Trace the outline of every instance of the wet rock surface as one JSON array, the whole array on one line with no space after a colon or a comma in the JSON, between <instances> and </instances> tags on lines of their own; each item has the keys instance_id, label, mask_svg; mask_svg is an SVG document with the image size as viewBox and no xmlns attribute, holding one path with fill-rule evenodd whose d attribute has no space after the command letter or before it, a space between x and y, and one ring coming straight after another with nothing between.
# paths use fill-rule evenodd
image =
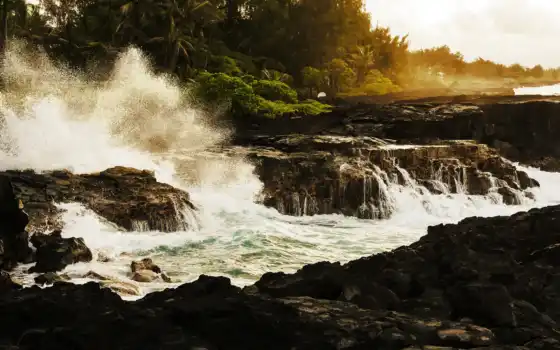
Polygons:
<instances>
[{"instance_id":1,"label":"wet rock surface","mask_svg":"<svg viewBox=\"0 0 560 350\"><path fill-rule=\"evenodd\" d=\"M492 193L505 204L516 205L529 198L526 189L539 186L538 182L508 162L503 160L497 152L487 146L467 141L451 141L411 147L390 144L378 138L323 135L254 136L250 145L237 150L255 162L257 174L264 184L264 204L275 208L282 213L291 215L340 214L370 219L389 218L395 209L394 199L388 188L393 185L402 185L414 190L419 196L428 193L444 195L459 193L486 195Z\"/></svg>"},{"instance_id":2,"label":"wet rock surface","mask_svg":"<svg viewBox=\"0 0 560 350\"><path fill-rule=\"evenodd\" d=\"M134 302L125 302L102 283L73 284L57 281L49 288L34 287L22 289L3 272L0 276L0 313L11 317L0 317L0 345L17 349L179 349L503 349L560 349L558 288L559 276L560 205L498 218L469 218L455 225L441 225L430 227L428 234L412 245L342 264L324 262L305 266L295 274L267 273L254 285L241 289L231 285L227 278L202 276L196 281L176 288L150 294ZM145 261L134 264L149 270Z\"/></svg>"},{"instance_id":3,"label":"wet rock surface","mask_svg":"<svg viewBox=\"0 0 560 350\"><path fill-rule=\"evenodd\" d=\"M62 270L68 265L80 262L88 262L92 260L92 254L82 238L63 238L60 231L55 231L49 234L35 233L30 237L26 229L29 222L28 215L23 209L23 203L17 199L12 183L8 177L0 175L0 270L3 274L0 281L1 289L11 285L4 272L13 270L19 264L35 263L28 272L51 273ZM46 274L38 277L38 283L43 284L51 283L57 279L55 274Z\"/></svg>"},{"instance_id":4,"label":"wet rock surface","mask_svg":"<svg viewBox=\"0 0 560 350\"><path fill-rule=\"evenodd\" d=\"M60 212L53 203L62 203L75 202L80 203L100 216L126 230L144 231L155 230L167 232L184 230L188 224L182 217L182 210L194 210L194 205L190 202L188 193L168 185L157 182L153 173L126 167L114 167L98 173L78 175L65 171L56 171L41 173L30 171L3 171L0 175L10 180L17 198L23 201L30 220L28 230L43 232L61 228Z\"/></svg>"},{"instance_id":5,"label":"wet rock surface","mask_svg":"<svg viewBox=\"0 0 560 350\"><path fill-rule=\"evenodd\" d=\"M153 263L152 259L148 258L145 258L139 261L133 261L131 264L131 269L132 275L131 279L137 282L151 282L156 280L160 280L166 282L171 282L171 279L162 271L160 267Z\"/></svg>"},{"instance_id":6,"label":"wet rock surface","mask_svg":"<svg viewBox=\"0 0 560 350\"><path fill-rule=\"evenodd\" d=\"M524 172L519 171L502 157L547 170L560 170L560 148L555 146L560 136L560 99L553 97L515 97L509 96L481 97L457 96L406 102L375 104L355 104L337 108L332 112L316 116L290 116L274 119L246 120L238 126L235 142L257 165L257 173L265 185L263 202L285 214L297 215L329 214L334 213L373 219L389 217L394 209L386 189L390 183L409 186L420 192L427 191L435 194L464 193L479 195L495 194L495 198L508 205L518 205L533 197L526 189L540 185Z\"/></svg>"},{"instance_id":7,"label":"wet rock surface","mask_svg":"<svg viewBox=\"0 0 560 350\"><path fill-rule=\"evenodd\" d=\"M68 265L81 262L91 262L93 257L91 251L86 245L83 238L62 238L61 231L55 231L50 234L35 234L31 237L30 241L36 250L35 257L36 264L28 270L31 272L41 273L61 271Z\"/></svg>"}]
</instances>

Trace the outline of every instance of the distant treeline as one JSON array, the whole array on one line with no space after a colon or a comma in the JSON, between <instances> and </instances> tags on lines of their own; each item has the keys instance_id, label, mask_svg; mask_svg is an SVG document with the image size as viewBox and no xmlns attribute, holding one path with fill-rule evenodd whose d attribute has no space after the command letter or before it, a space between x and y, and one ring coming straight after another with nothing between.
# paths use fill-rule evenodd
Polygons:
<instances>
[{"instance_id":1,"label":"distant treeline","mask_svg":"<svg viewBox=\"0 0 560 350\"><path fill-rule=\"evenodd\" d=\"M523 67L518 64L506 66L482 59L467 63L460 53L453 52L446 46L420 51L410 51L408 38L392 35L389 28L372 27L370 16L365 10L363 0L79 0L38 0L33 5L23 0L0 0L3 25L2 44L10 37L26 38L28 42L43 47L47 53L76 67L87 67L92 61L100 66L113 60L125 48L133 44L147 53L158 70L171 73L186 83L196 83L195 90L201 98L230 100L234 114L258 113L269 116L294 112L317 113L329 107L307 99L316 97L321 90L331 96L379 95L412 89L463 86L490 86L495 87L510 86L529 81L558 79L560 70L545 70L541 66Z\"/></svg>"}]
</instances>

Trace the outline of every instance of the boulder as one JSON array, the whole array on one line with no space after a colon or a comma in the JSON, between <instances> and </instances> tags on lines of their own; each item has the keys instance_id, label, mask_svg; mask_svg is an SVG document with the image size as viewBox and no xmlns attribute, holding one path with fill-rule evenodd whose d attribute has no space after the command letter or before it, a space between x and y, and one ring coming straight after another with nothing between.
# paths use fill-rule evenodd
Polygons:
<instances>
[{"instance_id":1,"label":"boulder","mask_svg":"<svg viewBox=\"0 0 560 350\"><path fill-rule=\"evenodd\" d=\"M148 270L152 271L157 274L161 273L162 271L158 266L154 264L151 258L145 258L140 261L133 261L131 264L131 272L134 273L140 270Z\"/></svg>"},{"instance_id":2,"label":"boulder","mask_svg":"<svg viewBox=\"0 0 560 350\"><path fill-rule=\"evenodd\" d=\"M130 264L132 275L131 279L138 282L142 282L146 283L155 281L160 280L166 282L171 282L171 280L166 274L162 272L161 268L155 264L153 262L151 258L145 258L139 261L134 261Z\"/></svg>"},{"instance_id":3,"label":"boulder","mask_svg":"<svg viewBox=\"0 0 560 350\"><path fill-rule=\"evenodd\" d=\"M150 270L138 270L133 273L131 279L137 282L142 282L147 283L152 282L158 279L159 275L156 273Z\"/></svg>"},{"instance_id":4,"label":"boulder","mask_svg":"<svg viewBox=\"0 0 560 350\"><path fill-rule=\"evenodd\" d=\"M48 235L40 234L34 234L31 238L31 242L36 249L36 264L28 270L31 272L37 272L37 273L61 271L68 265L80 262L88 262L92 261L92 252L85 244L83 238L61 238L61 231L55 231Z\"/></svg>"},{"instance_id":5,"label":"boulder","mask_svg":"<svg viewBox=\"0 0 560 350\"><path fill-rule=\"evenodd\" d=\"M90 271L82 277L97 280L101 287L107 288L111 290L120 295L129 296L141 296L141 289L136 285L127 281L123 281L115 277L102 275L93 271Z\"/></svg>"},{"instance_id":6,"label":"boulder","mask_svg":"<svg viewBox=\"0 0 560 350\"><path fill-rule=\"evenodd\" d=\"M517 192L513 189L510 187L505 186L498 189L498 193L502 196L503 200L503 203L509 205L518 205L522 203L521 201L521 197L518 192Z\"/></svg>"}]
</instances>

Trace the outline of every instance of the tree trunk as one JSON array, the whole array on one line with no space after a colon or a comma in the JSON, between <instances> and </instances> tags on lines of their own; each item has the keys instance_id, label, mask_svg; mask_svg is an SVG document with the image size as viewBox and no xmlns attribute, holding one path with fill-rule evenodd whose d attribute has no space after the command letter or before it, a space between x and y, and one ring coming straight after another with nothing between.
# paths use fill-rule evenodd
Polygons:
<instances>
[{"instance_id":1,"label":"tree trunk","mask_svg":"<svg viewBox=\"0 0 560 350\"><path fill-rule=\"evenodd\" d=\"M235 20L239 18L240 14L239 13L239 8L238 1L236 0L227 0L227 6L226 15L227 17L226 22L228 26L232 26Z\"/></svg>"},{"instance_id":2,"label":"tree trunk","mask_svg":"<svg viewBox=\"0 0 560 350\"><path fill-rule=\"evenodd\" d=\"M173 45L172 48L171 56L169 60L169 63L168 68L170 73L174 73L177 65L179 54L180 49L179 44L180 46L179 40L176 40Z\"/></svg>"}]
</instances>

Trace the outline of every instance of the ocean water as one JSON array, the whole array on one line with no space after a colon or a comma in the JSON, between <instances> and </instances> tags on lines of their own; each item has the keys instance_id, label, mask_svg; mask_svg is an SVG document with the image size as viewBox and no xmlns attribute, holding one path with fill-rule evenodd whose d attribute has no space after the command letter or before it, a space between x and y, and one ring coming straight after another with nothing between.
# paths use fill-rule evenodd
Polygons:
<instances>
[{"instance_id":1,"label":"ocean water","mask_svg":"<svg viewBox=\"0 0 560 350\"><path fill-rule=\"evenodd\" d=\"M548 96L555 95L560 95L560 84L556 84L558 85L554 85L542 87L523 87L514 89L515 94L518 95L544 95Z\"/></svg>"},{"instance_id":2,"label":"ocean water","mask_svg":"<svg viewBox=\"0 0 560 350\"><path fill-rule=\"evenodd\" d=\"M8 83L5 93L0 94L0 108L4 118L0 126L0 166L4 169L34 169L39 171L65 168L77 173L98 171L117 165L154 170L158 180L187 190L200 210L197 214L199 226L187 232L122 232L77 203L59 204L65 211L65 237L82 237L95 254L111 257L112 261L70 265L66 270L76 283L84 282L83 274L93 271L136 284L143 294L196 279L201 274L228 276L237 285L249 285L267 271L293 272L304 264L325 260L343 262L411 243L426 233L427 226L442 223L453 223L470 216L509 215L521 210L560 203L560 174L542 172L537 169L523 168L542 185L532 190L535 200L525 198L520 206L505 206L498 195L472 196L461 194L433 195L421 190L411 178L406 185L388 183L385 192L396 213L388 220L365 220L337 215L327 215L292 217L255 203L263 184L253 173L253 165L244 159L218 154L208 157L202 156L207 149L228 137L227 132L211 127L208 118L184 99L182 89L166 76L154 74L142 53L131 48L121 56L110 79L102 82L91 79L85 74L62 68L40 54L25 51L16 43L12 43L1 73ZM130 261L149 256L174 279L175 283L137 283L129 280ZM178 171L185 159L194 160L188 174ZM24 275L24 282L31 285L33 275Z\"/></svg>"}]
</instances>

